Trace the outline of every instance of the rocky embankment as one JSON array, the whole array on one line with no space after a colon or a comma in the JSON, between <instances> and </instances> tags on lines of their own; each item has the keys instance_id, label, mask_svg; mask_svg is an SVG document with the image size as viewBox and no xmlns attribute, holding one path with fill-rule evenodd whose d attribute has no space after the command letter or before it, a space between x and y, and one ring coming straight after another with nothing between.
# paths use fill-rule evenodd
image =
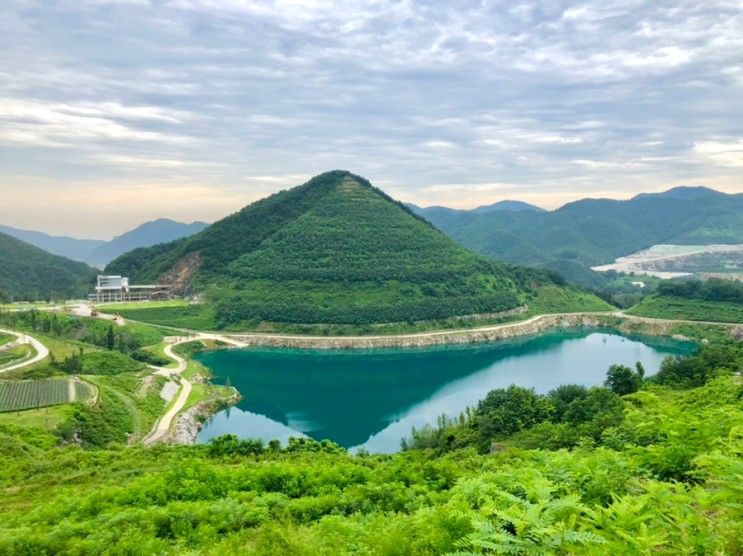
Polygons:
<instances>
[{"instance_id":1,"label":"rocky embankment","mask_svg":"<svg viewBox=\"0 0 743 556\"><path fill-rule=\"evenodd\" d=\"M280 347L314 349L361 349L387 347L418 347L499 341L515 337L539 334L552 329L588 327L611 327L625 333L670 336L675 334L674 329L685 321L678 321L630 316L622 313L569 313L561 314L539 315L523 321L478 328L396 335L356 336L305 336L262 334L249 334L235 335L231 337L249 346ZM743 326L718 323L707 323L725 328L732 337L743 337Z\"/></svg>"},{"instance_id":2,"label":"rocky embankment","mask_svg":"<svg viewBox=\"0 0 743 556\"><path fill-rule=\"evenodd\" d=\"M229 396L215 399L205 400L196 404L181 414L178 418L175 425L169 434L167 441L170 443L181 444L193 444L206 419L212 415L225 408L234 405L239 401L241 396L237 390L233 388L233 393Z\"/></svg>"},{"instance_id":3,"label":"rocky embankment","mask_svg":"<svg viewBox=\"0 0 743 556\"><path fill-rule=\"evenodd\" d=\"M422 347L426 346L485 342L502 340L514 337L537 334L553 328L570 328L588 326L601 326L603 317L608 315L582 313L580 314L546 315L534 317L524 321L479 328L409 334L382 336L337 336L333 337L256 334L247 334L232 337L252 346L281 347L319 349L343 349L352 348L357 349L387 347Z\"/></svg>"}]
</instances>

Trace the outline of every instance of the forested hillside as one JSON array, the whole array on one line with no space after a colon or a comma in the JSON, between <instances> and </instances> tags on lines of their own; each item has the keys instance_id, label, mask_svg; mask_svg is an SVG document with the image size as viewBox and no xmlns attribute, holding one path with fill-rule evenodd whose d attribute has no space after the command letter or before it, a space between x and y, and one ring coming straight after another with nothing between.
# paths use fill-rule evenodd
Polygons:
<instances>
[{"instance_id":1,"label":"forested hillside","mask_svg":"<svg viewBox=\"0 0 743 556\"><path fill-rule=\"evenodd\" d=\"M85 264L54 255L0 232L0 300L11 297L16 300L29 300L86 296L95 276L95 270Z\"/></svg>"},{"instance_id":2,"label":"forested hillside","mask_svg":"<svg viewBox=\"0 0 743 556\"><path fill-rule=\"evenodd\" d=\"M560 279L550 273L512 269L468 251L358 176L340 170L320 175L304 185L263 199L216 223L195 236L164 245L132 251L111 263L106 271L128 275L136 281L173 281L187 292L202 292L215 310L218 326L251 321L362 324L381 322L415 321L503 311L519 306L525 293L546 284L553 284Z\"/></svg>"},{"instance_id":3,"label":"forested hillside","mask_svg":"<svg viewBox=\"0 0 743 556\"><path fill-rule=\"evenodd\" d=\"M554 268L558 261L570 261L585 267L611 262L616 258L661 243L686 244L743 243L743 195L729 195L705 188L676 188L660 194L643 194L626 201L603 199L583 199L549 212L523 211L500 212L456 211L440 208L422 209L418 212L463 245L492 258L516 264L550 265Z\"/></svg>"},{"instance_id":4,"label":"forested hillside","mask_svg":"<svg viewBox=\"0 0 743 556\"><path fill-rule=\"evenodd\" d=\"M711 279L706 281L661 282L658 286L656 294L648 297L627 311L631 314L648 317L722 322L743 323L743 282L733 280L717 279Z\"/></svg>"}]
</instances>

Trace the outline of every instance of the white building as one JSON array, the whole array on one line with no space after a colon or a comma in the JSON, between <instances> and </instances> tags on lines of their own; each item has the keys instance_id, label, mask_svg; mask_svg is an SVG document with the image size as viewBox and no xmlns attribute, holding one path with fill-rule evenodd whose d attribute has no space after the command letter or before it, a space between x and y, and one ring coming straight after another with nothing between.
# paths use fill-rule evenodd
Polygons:
<instances>
[{"instance_id":1,"label":"white building","mask_svg":"<svg viewBox=\"0 0 743 556\"><path fill-rule=\"evenodd\" d=\"M99 303L104 302L131 301L170 298L171 296L170 287L166 285L134 285L130 286L128 277L124 277L117 275L98 275L95 293L90 296L91 300Z\"/></svg>"}]
</instances>

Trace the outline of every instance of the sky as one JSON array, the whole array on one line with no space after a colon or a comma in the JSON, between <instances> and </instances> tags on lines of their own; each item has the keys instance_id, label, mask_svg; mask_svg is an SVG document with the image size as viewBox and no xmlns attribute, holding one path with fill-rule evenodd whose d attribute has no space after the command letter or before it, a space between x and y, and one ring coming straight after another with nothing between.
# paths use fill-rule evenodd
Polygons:
<instances>
[{"instance_id":1,"label":"sky","mask_svg":"<svg viewBox=\"0 0 743 556\"><path fill-rule=\"evenodd\" d=\"M255 200L333 168L359 173L398 199L418 204L469 208L506 199L521 199L551 209L581 197L628 198L639 192L660 191L679 185L703 185L730 192L743 192L743 1L634 1L567 2L557 1L462 1L198 0L34 2L0 2L0 223L49 233L106 239L156 217L214 221Z\"/></svg>"}]
</instances>

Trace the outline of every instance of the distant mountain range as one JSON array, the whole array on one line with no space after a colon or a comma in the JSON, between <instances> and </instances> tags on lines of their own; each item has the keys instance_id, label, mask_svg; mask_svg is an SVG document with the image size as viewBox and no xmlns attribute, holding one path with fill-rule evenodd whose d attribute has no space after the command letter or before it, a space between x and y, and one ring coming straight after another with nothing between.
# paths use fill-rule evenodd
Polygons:
<instances>
[{"instance_id":1,"label":"distant mountain range","mask_svg":"<svg viewBox=\"0 0 743 556\"><path fill-rule=\"evenodd\" d=\"M743 194L730 195L704 187L677 187L661 193L640 194L629 200L585 199L569 203L554 211L524 210L458 210L441 207L411 208L463 245L492 258L516 264L538 265L559 271L586 285L597 280L588 267L605 263L659 243L684 244L743 243Z\"/></svg>"},{"instance_id":2,"label":"distant mountain range","mask_svg":"<svg viewBox=\"0 0 743 556\"><path fill-rule=\"evenodd\" d=\"M201 221L188 224L162 218L145 223L108 241L89 239L80 239L69 237L49 235L41 232L26 230L0 225L0 232L16 238L56 255L79 261L85 262L93 266L102 267L115 258L126 252L139 247L146 247L161 243L165 243L197 233L209 225Z\"/></svg>"},{"instance_id":3,"label":"distant mountain range","mask_svg":"<svg viewBox=\"0 0 743 556\"><path fill-rule=\"evenodd\" d=\"M503 200L493 204L480 206L474 209L464 210L456 209L440 206L435 206L424 208L411 203L405 203L406 206L416 213L422 215L426 213L436 212L449 213L460 213L464 212L474 214L482 214L501 211L516 212L524 211L545 212L545 209L532 204L516 200Z\"/></svg>"}]
</instances>

